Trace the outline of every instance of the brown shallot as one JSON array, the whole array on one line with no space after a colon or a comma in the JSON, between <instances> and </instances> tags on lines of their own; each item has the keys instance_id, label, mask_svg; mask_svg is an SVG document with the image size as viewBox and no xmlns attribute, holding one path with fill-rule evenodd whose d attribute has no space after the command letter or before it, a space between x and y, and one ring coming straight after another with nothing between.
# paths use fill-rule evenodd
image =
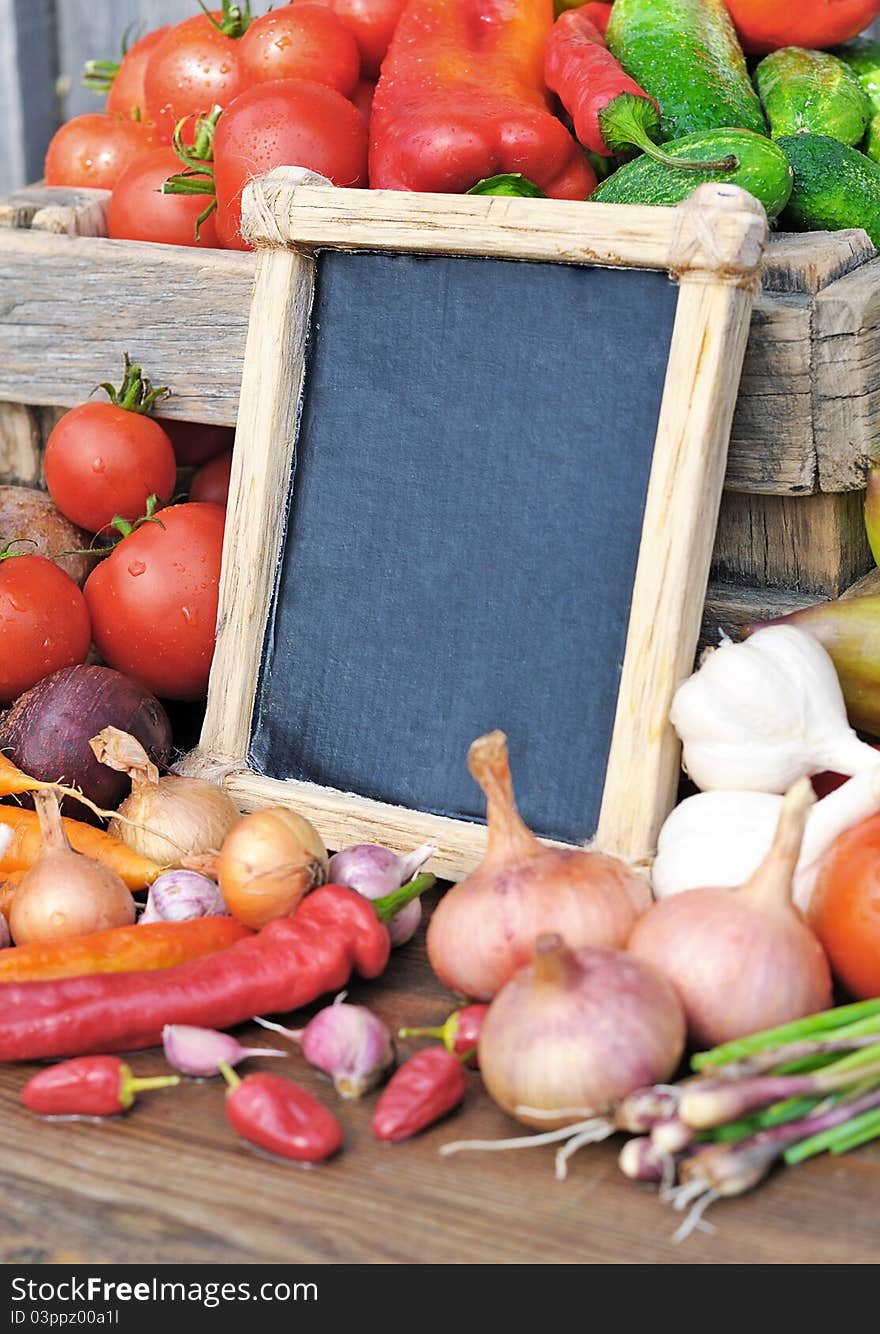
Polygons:
<instances>
[{"instance_id":1,"label":"brown shallot","mask_svg":"<svg viewBox=\"0 0 880 1334\"><path fill-rule=\"evenodd\" d=\"M488 845L481 866L447 893L433 913L427 935L428 955L438 977L451 990L477 1000L489 1000L530 957L534 940L544 932L558 932L572 949L588 945L622 949L637 918L649 906L650 892L642 877L614 857L577 848L547 847L524 824L515 804L505 734L497 730L476 740L469 749L468 768L487 796Z\"/></svg>"},{"instance_id":2,"label":"brown shallot","mask_svg":"<svg viewBox=\"0 0 880 1334\"><path fill-rule=\"evenodd\" d=\"M230 797L221 788L203 779L170 773L162 776L137 738L113 726L108 726L90 741L90 747L101 764L127 775L131 781L131 792L119 808L118 818L111 821L109 832L137 853L163 866L177 864L183 856L195 856L218 851L230 829L240 821L241 815Z\"/></svg>"},{"instance_id":3,"label":"brown shallot","mask_svg":"<svg viewBox=\"0 0 880 1334\"><path fill-rule=\"evenodd\" d=\"M831 1003L831 977L823 949L792 902L792 886L809 808L815 800L808 778L797 781L784 798L772 846L756 872L737 889L709 888L687 890L654 904L634 926L627 948L662 971L676 989L684 1005L690 1036L700 1047L709 1047L827 1009Z\"/></svg>"},{"instance_id":4,"label":"brown shallot","mask_svg":"<svg viewBox=\"0 0 880 1334\"><path fill-rule=\"evenodd\" d=\"M271 920L292 914L304 895L326 881L328 861L327 850L317 830L307 819L286 808L270 807L246 815L227 835L216 863L216 874L226 906L238 920L255 929L260 929Z\"/></svg>"}]
</instances>

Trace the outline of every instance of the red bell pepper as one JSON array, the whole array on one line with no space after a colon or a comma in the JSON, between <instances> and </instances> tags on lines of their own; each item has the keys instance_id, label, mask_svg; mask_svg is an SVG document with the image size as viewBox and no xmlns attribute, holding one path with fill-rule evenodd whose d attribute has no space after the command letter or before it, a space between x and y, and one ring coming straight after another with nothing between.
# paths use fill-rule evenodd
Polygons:
<instances>
[{"instance_id":1,"label":"red bell pepper","mask_svg":"<svg viewBox=\"0 0 880 1334\"><path fill-rule=\"evenodd\" d=\"M46 1116L67 1116L76 1115L97 1117L112 1116L131 1108L137 1092L179 1085L179 1076L163 1076L136 1078L127 1064L115 1056L94 1056L79 1058L53 1065L39 1072L26 1083L21 1092L22 1103L31 1111Z\"/></svg>"},{"instance_id":2,"label":"red bell pepper","mask_svg":"<svg viewBox=\"0 0 880 1334\"><path fill-rule=\"evenodd\" d=\"M596 187L595 173L569 132L550 111L543 79L543 50L553 22L553 0L412 0L402 15L384 63L372 108L369 180L373 188L463 193L479 181L498 174L521 173L553 198L583 200Z\"/></svg>"},{"instance_id":3,"label":"red bell pepper","mask_svg":"<svg viewBox=\"0 0 880 1334\"><path fill-rule=\"evenodd\" d=\"M556 22L546 44L544 71L547 86L556 93L572 118L578 140L591 152L604 156L629 152L635 148L667 166L680 170L720 170L731 163L683 161L668 155L654 144L652 137L660 132L659 105L627 74L606 45L602 34L582 8L566 11Z\"/></svg>"},{"instance_id":4,"label":"red bell pepper","mask_svg":"<svg viewBox=\"0 0 880 1334\"><path fill-rule=\"evenodd\" d=\"M257 933L217 953L158 971L110 974L0 985L0 1061L32 1060L97 1052L124 1051L160 1045L165 1024L180 1024L225 1029L261 1013L279 1013L301 1008L325 993L342 990L354 969L368 979L379 975L388 963L390 939L385 922L407 902L434 884L434 876L424 875L375 903L346 888L331 884L318 889L304 899L293 916L274 920Z\"/></svg>"}]
</instances>

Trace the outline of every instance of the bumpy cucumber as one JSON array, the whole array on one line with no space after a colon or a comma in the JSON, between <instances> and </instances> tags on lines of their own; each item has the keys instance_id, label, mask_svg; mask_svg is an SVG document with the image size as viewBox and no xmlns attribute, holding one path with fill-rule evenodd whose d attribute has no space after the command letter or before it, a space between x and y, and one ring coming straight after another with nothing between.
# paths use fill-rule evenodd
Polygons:
<instances>
[{"instance_id":1,"label":"bumpy cucumber","mask_svg":"<svg viewBox=\"0 0 880 1334\"><path fill-rule=\"evenodd\" d=\"M590 202L673 205L685 198L703 181L721 181L736 184L758 198L771 218L777 216L785 206L792 188L792 173L784 152L772 140L748 130L726 129L691 134L664 146L669 155L687 160L717 158L732 155L738 164L731 170L705 173L693 171L684 172L663 166L646 157L641 157L626 164L600 185L590 198Z\"/></svg>"},{"instance_id":2,"label":"bumpy cucumber","mask_svg":"<svg viewBox=\"0 0 880 1334\"><path fill-rule=\"evenodd\" d=\"M874 112L880 112L880 42L869 38L858 38L832 52L851 69L858 79L861 87L868 97Z\"/></svg>"},{"instance_id":3,"label":"bumpy cucumber","mask_svg":"<svg viewBox=\"0 0 880 1334\"><path fill-rule=\"evenodd\" d=\"M794 171L794 185L782 223L800 230L834 230L846 228L863 228L876 246L880 246L880 167L859 151L831 137L812 134L798 134L776 140Z\"/></svg>"},{"instance_id":4,"label":"bumpy cucumber","mask_svg":"<svg viewBox=\"0 0 880 1334\"><path fill-rule=\"evenodd\" d=\"M861 142L871 113L871 104L855 73L847 64L826 52L795 47L780 48L763 59L755 69L755 80L774 138L805 132L827 135L849 145Z\"/></svg>"},{"instance_id":5,"label":"bumpy cucumber","mask_svg":"<svg viewBox=\"0 0 880 1334\"><path fill-rule=\"evenodd\" d=\"M735 127L766 134L766 125L760 102L749 79L742 50L723 0L616 0L606 36L609 47L625 69L661 107L661 137L672 140L697 131Z\"/></svg>"},{"instance_id":6,"label":"bumpy cucumber","mask_svg":"<svg viewBox=\"0 0 880 1334\"><path fill-rule=\"evenodd\" d=\"M864 141L861 146L862 152L875 162L880 163L880 113L876 113L870 120Z\"/></svg>"}]
</instances>

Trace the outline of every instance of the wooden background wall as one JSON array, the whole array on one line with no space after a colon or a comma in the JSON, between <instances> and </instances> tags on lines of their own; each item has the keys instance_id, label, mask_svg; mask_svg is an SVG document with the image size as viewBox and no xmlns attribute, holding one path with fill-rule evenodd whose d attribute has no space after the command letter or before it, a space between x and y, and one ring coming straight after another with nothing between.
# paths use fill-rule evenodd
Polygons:
<instances>
[{"instance_id":1,"label":"wooden background wall","mask_svg":"<svg viewBox=\"0 0 880 1334\"><path fill-rule=\"evenodd\" d=\"M46 144L59 120L101 107L100 99L81 86L79 80L83 64L87 58L116 58L127 26L139 20L144 30L181 19L197 12L196 0L0 0L0 194L40 177ZM269 8L268 0L256 0L254 11L260 13ZM875 34L880 38L880 23L874 25Z\"/></svg>"}]
</instances>

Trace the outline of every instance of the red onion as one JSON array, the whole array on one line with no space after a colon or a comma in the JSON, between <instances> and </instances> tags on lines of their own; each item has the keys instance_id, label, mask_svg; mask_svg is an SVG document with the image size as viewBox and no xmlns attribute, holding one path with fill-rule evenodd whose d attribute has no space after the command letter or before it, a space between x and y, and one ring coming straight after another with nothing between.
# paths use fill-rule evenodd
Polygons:
<instances>
[{"instance_id":1,"label":"red onion","mask_svg":"<svg viewBox=\"0 0 880 1334\"><path fill-rule=\"evenodd\" d=\"M408 883L437 850L433 845L425 843L406 856L399 856L380 845L353 845L337 853L329 861L328 882L346 886L371 900L379 899ZM420 899L415 899L394 915L388 925L392 946L396 947L405 943L414 935L421 922L422 910Z\"/></svg>"},{"instance_id":2,"label":"red onion","mask_svg":"<svg viewBox=\"0 0 880 1334\"><path fill-rule=\"evenodd\" d=\"M620 860L596 852L545 846L526 827L515 806L505 735L497 731L475 740L468 754L469 769L487 796L488 842L482 865L446 894L435 910L427 932L428 957L438 977L450 990L477 1000L489 1000L529 958L533 942L542 932L559 932L573 949L588 945L622 949L635 921L651 901L646 882Z\"/></svg>"},{"instance_id":3,"label":"red onion","mask_svg":"<svg viewBox=\"0 0 880 1334\"><path fill-rule=\"evenodd\" d=\"M162 766L171 755L172 737L168 718L159 700L122 674L107 667L78 665L52 673L19 698L0 726L0 747L18 768L35 779L77 787L100 808L115 809L131 789L129 777L100 763L90 748L89 740L110 725L136 736L154 762ZM93 818L82 806L67 802L76 818Z\"/></svg>"},{"instance_id":4,"label":"red onion","mask_svg":"<svg viewBox=\"0 0 880 1334\"><path fill-rule=\"evenodd\" d=\"M823 950L792 903L792 881L800 850L807 813L815 798L808 779L802 779L790 789L784 800L771 849L753 876L737 889L708 888L688 890L658 902L636 923L627 948L659 969L675 987L684 1005L690 1036L699 1047L707 1048L826 1009L831 1005L831 977Z\"/></svg>"}]
</instances>

